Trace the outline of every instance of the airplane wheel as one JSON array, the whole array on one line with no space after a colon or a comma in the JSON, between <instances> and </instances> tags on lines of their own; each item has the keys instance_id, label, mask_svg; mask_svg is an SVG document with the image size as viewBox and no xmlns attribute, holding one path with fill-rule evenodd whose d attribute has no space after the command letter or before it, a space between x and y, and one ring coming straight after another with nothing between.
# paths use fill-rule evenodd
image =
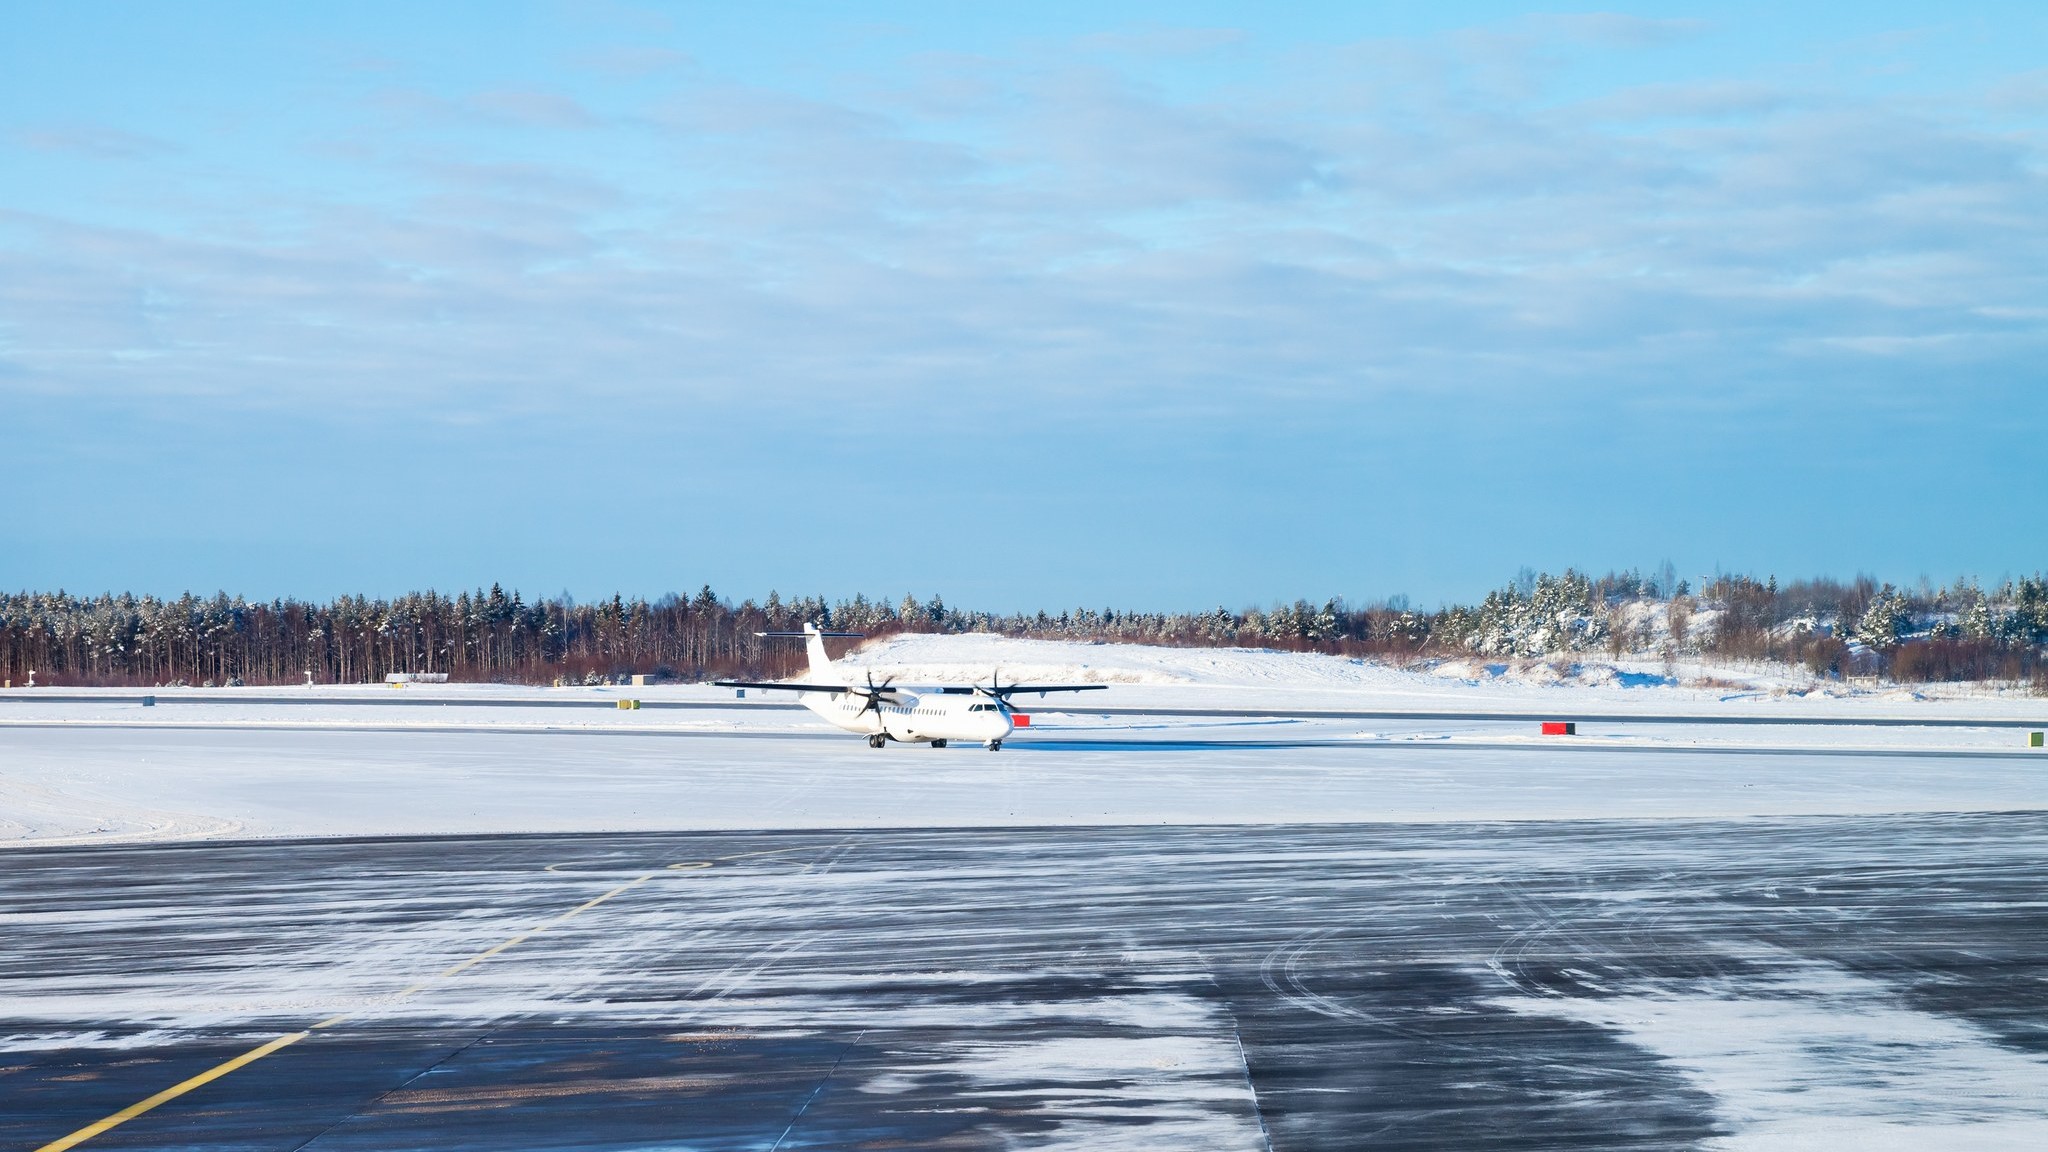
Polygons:
<instances>
[{"instance_id":1,"label":"airplane wheel","mask_svg":"<svg viewBox=\"0 0 2048 1152\"><path fill-rule=\"evenodd\" d=\"M868 737L868 743L871 748L879 749L884 747L886 743L886 736L875 734Z\"/></svg>"},{"instance_id":2,"label":"airplane wheel","mask_svg":"<svg viewBox=\"0 0 2048 1152\"><path fill-rule=\"evenodd\" d=\"M933 739L930 743L933 748L942 749L947 747L948 741L944 739Z\"/></svg>"},{"instance_id":3,"label":"airplane wheel","mask_svg":"<svg viewBox=\"0 0 2048 1152\"><path fill-rule=\"evenodd\" d=\"M989 751L1000 751L1002 744L1000 740L990 740L986 746Z\"/></svg>"}]
</instances>

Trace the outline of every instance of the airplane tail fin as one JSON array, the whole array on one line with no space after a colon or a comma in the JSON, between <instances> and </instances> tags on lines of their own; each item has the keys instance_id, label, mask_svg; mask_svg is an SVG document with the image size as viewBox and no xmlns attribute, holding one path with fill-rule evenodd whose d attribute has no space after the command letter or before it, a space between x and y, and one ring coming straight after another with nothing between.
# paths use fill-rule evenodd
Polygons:
<instances>
[{"instance_id":1,"label":"airplane tail fin","mask_svg":"<svg viewBox=\"0 0 2048 1152\"><path fill-rule=\"evenodd\" d=\"M815 624L807 622L802 632L763 632L755 634L764 637L803 637L806 641L809 678L820 681L829 681L832 674L830 659L823 642L826 637L845 638L862 638L865 634L848 632L827 632L819 630Z\"/></svg>"},{"instance_id":2,"label":"airplane tail fin","mask_svg":"<svg viewBox=\"0 0 2048 1152\"><path fill-rule=\"evenodd\" d=\"M830 659L823 642L824 635L814 624L806 623L805 628L807 652L810 676L822 680L830 675Z\"/></svg>"}]
</instances>

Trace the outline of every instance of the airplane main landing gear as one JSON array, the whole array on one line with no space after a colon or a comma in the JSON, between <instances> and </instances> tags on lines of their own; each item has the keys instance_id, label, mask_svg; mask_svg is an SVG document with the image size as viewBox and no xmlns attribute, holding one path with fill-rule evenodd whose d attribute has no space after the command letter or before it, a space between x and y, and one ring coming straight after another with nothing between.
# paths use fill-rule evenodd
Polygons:
<instances>
[{"instance_id":1,"label":"airplane main landing gear","mask_svg":"<svg viewBox=\"0 0 2048 1152\"><path fill-rule=\"evenodd\" d=\"M879 749L884 747L887 739L885 735L881 734L870 734L867 738L868 745L872 748Z\"/></svg>"},{"instance_id":2,"label":"airplane main landing gear","mask_svg":"<svg viewBox=\"0 0 2048 1152\"><path fill-rule=\"evenodd\" d=\"M990 751L999 751L1003 745L1001 739L993 739L986 742L986 748Z\"/></svg>"},{"instance_id":3,"label":"airplane main landing gear","mask_svg":"<svg viewBox=\"0 0 2048 1152\"><path fill-rule=\"evenodd\" d=\"M929 742L932 748L942 749L947 747L948 741L945 739L934 739Z\"/></svg>"}]
</instances>

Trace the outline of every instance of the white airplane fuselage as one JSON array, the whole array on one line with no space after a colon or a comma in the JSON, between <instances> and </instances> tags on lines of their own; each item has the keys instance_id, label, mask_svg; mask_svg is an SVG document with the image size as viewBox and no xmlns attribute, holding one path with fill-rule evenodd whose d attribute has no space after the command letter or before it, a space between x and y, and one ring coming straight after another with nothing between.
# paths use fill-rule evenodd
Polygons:
<instances>
[{"instance_id":1,"label":"white airplane fuselage","mask_svg":"<svg viewBox=\"0 0 2048 1152\"><path fill-rule=\"evenodd\" d=\"M956 741L972 741L996 751L1017 726L1029 724L1029 717L1011 712L1009 697L1017 692L1044 694L1100 690L1101 684L1000 684L1000 669L992 670L989 683L900 689L887 676L877 684L872 670L863 670L865 683L851 682L844 669L835 669L826 651L823 631L808 622L801 633L760 633L764 636L800 636L805 639L808 667L805 677L792 681L715 680L714 684L738 690L793 691L804 707L843 730L866 736L871 747L884 748L890 741L927 743L942 747Z\"/></svg>"},{"instance_id":2,"label":"white airplane fuselage","mask_svg":"<svg viewBox=\"0 0 2048 1152\"><path fill-rule=\"evenodd\" d=\"M807 692L799 695L805 707L846 731L904 742L999 742L1010 735L1014 726L1009 714L994 701L981 695L928 691L922 693L899 690L871 702L867 696L848 692Z\"/></svg>"}]
</instances>

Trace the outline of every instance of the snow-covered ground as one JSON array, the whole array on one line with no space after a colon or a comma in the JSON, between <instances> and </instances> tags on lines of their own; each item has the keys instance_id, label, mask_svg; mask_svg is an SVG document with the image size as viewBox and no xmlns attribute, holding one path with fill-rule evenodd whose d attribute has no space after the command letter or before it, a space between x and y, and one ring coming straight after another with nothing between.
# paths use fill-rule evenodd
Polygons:
<instances>
[{"instance_id":1,"label":"snow-covered ground","mask_svg":"<svg viewBox=\"0 0 2048 1152\"><path fill-rule=\"evenodd\" d=\"M2048 808L2048 754L2031 753L2014 721L2048 715L2048 702L2011 695L1931 699L1891 693L1791 696L1688 687L1540 682L1524 670L1462 677L1315 655L919 636L878 643L844 661L853 677L894 675L904 683L984 680L1109 683L1102 693L1019 701L1035 718L1005 752L896 746L877 752L770 693L735 694L705 685L557 689L481 686L157 690L153 708L125 692L17 691L0 700L0 843L253 836L748 828L1551 819L1998 810ZM1427 719L1143 713L1174 708L1431 712ZM1538 736L1533 720L1480 719L1485 714L1600 715L1567 740ZM1810 719L1939 721L1941 726L1807 724ZM618 699L642 699L652 707L620 711ZM1763 723L1700 723L1733 716Z\"/></svg>"}]
</instances>

